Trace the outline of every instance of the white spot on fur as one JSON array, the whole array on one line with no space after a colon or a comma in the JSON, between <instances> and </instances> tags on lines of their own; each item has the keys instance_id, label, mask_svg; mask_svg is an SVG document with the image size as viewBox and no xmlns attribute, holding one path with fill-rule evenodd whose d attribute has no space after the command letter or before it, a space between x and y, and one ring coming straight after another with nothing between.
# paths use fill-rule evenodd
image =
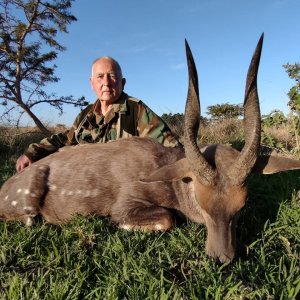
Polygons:
<instances>
[{"instance_id":1,"label":"white spot on fur","mask_svg":"<svg viewBox=\"0 0 300 300\"><path fill-rule=\"evenodd\" d=\"M69 191L67 195L71 196L72 194L73 196L73 191Z\"/></svg>"},{"instance_id":2,"label":"white spot on fur","mask_svg":"<svg viewBox=\"0 0 300 300\"><path fill-rule=\"evenodd\" d=\"M30 193L29 189L25 189L24 192L25 195L28 195Z\"/></svg>"},{"instance_id":3,"label":"white spot on fur","mask_svg":"<svg viewBox=\"0 0 300 300\"><path fill-rule=\"evenodd\" d=\"M81 190L77 190L76 193L77 195L78 193L78 195L82 193L82 191Z\"/></svg>"},{"instance_id":4,"label":"white spot on fur","mask_svg":"<svg viewBox=\"0 0 300 300\"><path fill-rule=\"evenodd\" d=\"M128 230L132 230L133 228L133 226L128 224L122 224L118 226L122 229Z\"/></svg>"},{"instance_id":5,"label":"white spot on fur","mask_svg":"<svg viewBox=\"0 0 300 300\"><path fill-rule=\"evenodd\" d=\"M57 188L57 186L55 185L49 185L49 190L51 191L55 191Z\"/></svg>"},{"instance_id":6,"label":"white spot on fur","mask_svg":"<svg viewBox=\"0 0 300 300\"><path fill-rule=\"evenodd\" d=\"M8 200L8 195L6 195L4 199L5 201Z\"/></svg>"},{"instance_id":7,"label":"white spot on fur","mask_svg":"<svg viewBox=\"0 0 300 300\"><path fill-rule=\"evenodd\" d=\"M19 188L17 191L17 193L21 193L22 191L23 190Z\"/></svg>"},{"instance_id":8,"label":"white spot on fur","mask_svg":"<svg viewBox=\"0 0 300 300\"><path fill-rule=\"evenodd\" d=\"M30 193L31 198L32 197L36 197L37 195L34 193Z\"/></svg>"},{"instance_id":9,"label":"white spot on fur","mask_svg":"<svg viewBox=\"0 0 300 300\"><path fill-rule=\"evenodd\" d=\"M161 224L155 224L154 229L157 230L163 230L164 228L165 227Z\"/></svg>"},{"instance_id":10,"label":"white spot on fur","mask_svg":"<svg viewBox=\"0 0 300 300\"><path fill-rule=\"evenodd\" d=\"M61 191L61 195L64 195L66 192L64 189Z\"/></svg>"},{"instance_id":11,"label":"white spot on fur","mask_svg":"<svg viewBox=\"0 0 300 300\"><path fill-rule=\"evenodd\" d=\"M25 221L25 225L28 227L30 227L35 224L33 217L29 216L28 216Z\"/></svg>"},{"instance_id":12,"label":"white spot on fur","mask_svg":"<svg viewBox=\"0 0 300 300\"><path fill-rule=\"evenodd\" d=\"M12 206L16 206L18 202L16 201L12 201L11 204Z\"/></svg>"},{"instance_id":13,"label":"white spot on fur","mask_svg":"<svg viewBox=\"0 0 300 300\"><path fill-rule=\"evenodd\" d=\"M24 206L24 208L22 209L29 211L33 211L34 209L34 207L32 206Z\"/></svg>"}]
</instances>

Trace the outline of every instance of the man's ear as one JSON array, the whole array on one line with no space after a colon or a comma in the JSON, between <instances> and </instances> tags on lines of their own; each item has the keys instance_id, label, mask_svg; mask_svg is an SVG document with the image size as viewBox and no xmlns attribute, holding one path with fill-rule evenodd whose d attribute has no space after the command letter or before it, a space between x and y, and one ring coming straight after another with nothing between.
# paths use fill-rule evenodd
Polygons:
<instances>
[{"instance_id":1,"label":"man's ear","mask_svg":"<svg viewBox=\"0 0 300 300\"><path fill-rule=\"evenodd\" d=\"M123 91L126 83L126 78L122 78L122 89Z\"/></svg>"},{"instance_id":2,"label":"man's ear","mask_svg":"<svg viewBox=\"0 0 300 300\"><path fill-rule=\"evenodd\" d=\"M92 90L94 90L93 83L93 79L94 78L90 77L90 85Z\"/></svg>"}]
</instances>

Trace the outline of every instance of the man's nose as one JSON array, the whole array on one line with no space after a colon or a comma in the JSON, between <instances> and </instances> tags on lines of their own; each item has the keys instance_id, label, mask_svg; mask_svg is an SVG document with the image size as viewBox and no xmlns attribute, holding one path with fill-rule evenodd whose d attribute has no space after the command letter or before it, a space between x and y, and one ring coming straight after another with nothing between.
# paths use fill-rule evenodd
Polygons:
<instances>
[{"instance_id":1,"label":"man's nose","mask_svg":"<svg viewBox=\"0 0 300 300\"><path fill-rule=\"evenodd\" d=\"M105 74L103 78L103 83L104 85L108 85L110 82L110 78L108 74Z\"/></svg>"}]
</instances>

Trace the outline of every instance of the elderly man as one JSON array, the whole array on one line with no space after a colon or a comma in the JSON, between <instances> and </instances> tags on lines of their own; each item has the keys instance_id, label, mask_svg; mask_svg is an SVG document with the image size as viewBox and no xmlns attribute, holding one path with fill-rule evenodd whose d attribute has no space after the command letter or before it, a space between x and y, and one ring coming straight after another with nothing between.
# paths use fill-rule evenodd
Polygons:
<instances>
[{"instance_id":1,"label":"elderly man","mask_svg":"<svg viewBox=\"0 0 300 300\"><path fill-rule=\"evenodd\" d=\"M105 56L95 60L92 66L92 74L90 79L91 85L97 97L97 101L93 104L88 105L76 118L71 129L63 133L55 134L48 138L43 139L39 144L31 144L22 156L19 157L16 163L16 169L19 172L32 163L50 154L67 145L75 145L79 143L95 143L99 142L104 143L111 140L134 136L149 137L156 140L163 145L172 147L181 146L176 135L174 135L163 121L141 101L130 96L123 92L126 80L122 75L122 71L117 61L110 57Z\"/></svg>"}]
</instances>

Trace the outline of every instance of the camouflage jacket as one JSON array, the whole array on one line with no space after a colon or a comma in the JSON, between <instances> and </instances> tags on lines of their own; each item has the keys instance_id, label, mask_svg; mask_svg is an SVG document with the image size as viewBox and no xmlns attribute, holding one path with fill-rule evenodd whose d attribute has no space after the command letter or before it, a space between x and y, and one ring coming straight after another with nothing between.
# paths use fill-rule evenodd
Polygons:
<instances>
[{"instance_id":1,"label":"camouflage jacket","mask_svg":"<svg viewBox=\"0 0 300 300\"><path fill-rule=\"evenodd\" d=\"M165 146L175 147L181 145L176 135L172 133L168 126L151 110L141 101L122 93L118 101L114 103L111 110L104 116L98 113L100 103L98 100L93 104L88 105L76 118L70 130L63 133L54 134L50 137L44 139L39 143L30 144L24 154L34 162L50 154L55 152L60 148L69 145L75 145L79 143L104 143L108 141L134 136L149 137L154 139Z\"/></svg>"}]
</instances>

